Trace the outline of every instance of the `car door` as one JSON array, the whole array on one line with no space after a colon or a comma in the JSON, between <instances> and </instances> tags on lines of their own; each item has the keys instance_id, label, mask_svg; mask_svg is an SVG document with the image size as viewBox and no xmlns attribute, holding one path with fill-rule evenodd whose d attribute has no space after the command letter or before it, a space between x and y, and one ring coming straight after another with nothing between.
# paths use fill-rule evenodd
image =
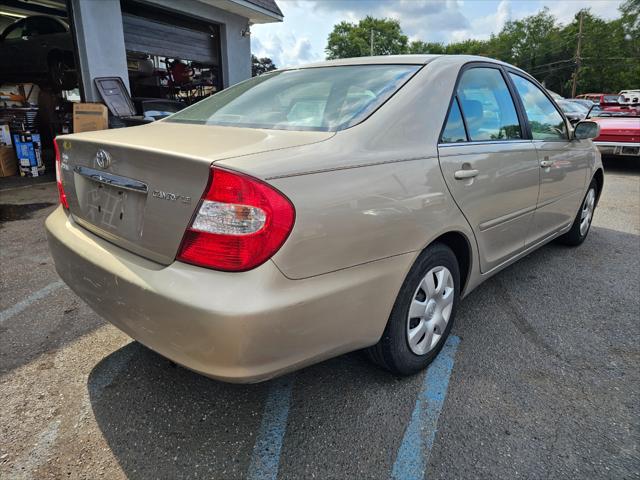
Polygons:
<instances>
[{"instance_id":1,"label":"car door","mask_svg":"<svg viewBox=\"0 0 640 480\"><path fill-rule=\"evenodd\" d=\"M509 74L523 107L540 164L541 185L537 208L527 240L527 244L533 244L555 233L573 222L584 192L589 162L593 152L589 141L575 141L570 139L570 130L564 117L551 99L543 89L518 72L511 71Z\"/></svg>"},{"instance_id":2,"label":"car door","mask_svg":"<svg viewBox=\"0 0 640 480\"><path fill-rule=\"evenodd\" d=\"M29 59L30 66L34 73L41 73L46 72L49 62L49 53L53 50L65 52L65 44L61 41L69 36L64 26L54 18L42 16L27 17L26 30L26 35L27 39L24 44L25 54Z\"/></svg>"},{"instance_id":3,"label":"car door","mask_svg":"<svg viewBox=\"0 0 640 480\"><path fill-rule=\"evenodd\" d=\"M493 64L470 64L461 71L438 147L440 165L449 190L474 231L478 247L481 271L485 273L498 266L525 249L525 243L538 198L540 169L535 148L531 140L527 137L522 114L517 109L513 98L514 94L501 67Z\"/></svg>"}]
</instances>

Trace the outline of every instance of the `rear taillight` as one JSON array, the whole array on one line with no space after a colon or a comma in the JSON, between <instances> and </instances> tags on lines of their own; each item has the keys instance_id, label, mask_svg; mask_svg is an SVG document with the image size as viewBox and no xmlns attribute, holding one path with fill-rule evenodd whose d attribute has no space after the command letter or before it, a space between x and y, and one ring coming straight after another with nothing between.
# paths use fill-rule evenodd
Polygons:
<instances>
[{"instance_id":1,"label":"rear taillight","mask_svg":"<svg viewBox=\"0 0 640 480\"><path fill-rule=\"evenodd\" d=\"M177 260L213 269L228 271L244 271L257 267L273 256L282 245L292 230L295 217L295 210L288 198L271 186L261 181L246 175L218 168L212 166L208 185L199 205L198 210L184 236L178 255Z\"/></svg>"},{"instance_id":2,"label":"rear taillight","mask_svg":"<svg viewBox=\"0 0 640 480\"><path fill-rule=\"evenodd\" d=\"M60 202L65 209L69 209L69 205L66 196L62 182L61 159L59 148L56 139L54 139L55 160L56 180L59 196Z\"/></svg>"}]
</instances>

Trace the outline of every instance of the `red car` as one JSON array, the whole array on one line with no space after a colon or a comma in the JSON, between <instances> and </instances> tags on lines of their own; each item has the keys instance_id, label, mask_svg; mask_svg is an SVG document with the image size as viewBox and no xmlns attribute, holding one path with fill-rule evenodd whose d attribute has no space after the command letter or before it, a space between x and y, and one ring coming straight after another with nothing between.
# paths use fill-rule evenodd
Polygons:
<instances>
[{"instance_id":1,"label":"red car","mask_svg":"<svg viewBox=\"0 0 640 480\"><path fill-rule=\"evenodd\" d=\"M603 106L606 105L617 105L619 102L619 95L611 93L588 93L576 96L577 99L584 99L589 100L595 103Z\"/></svg>"},{"instance_id":2,"label":"red car","mask_svg":"<svg viewBox=\"0 0 640 480\"><path fill-rule=\"evenodd\" d=\"M603 155L619 155L640 157L640 106L634 106L624 109L620 108L612 109L595 106L590 110L587 118L598 123L600 127L600 134L593 141Z\"/></svg>"}]
</instances>

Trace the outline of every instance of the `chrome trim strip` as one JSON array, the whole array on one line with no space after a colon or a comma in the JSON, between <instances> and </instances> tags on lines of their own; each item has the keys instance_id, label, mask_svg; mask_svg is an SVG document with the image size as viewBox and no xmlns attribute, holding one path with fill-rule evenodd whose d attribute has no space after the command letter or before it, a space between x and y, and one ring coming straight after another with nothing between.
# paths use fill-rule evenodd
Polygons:
<instances>
[{"instance_id":1,"label":"chrome trim strip","mask_svg":"<svg viewBox=\"0 0 640 480\"><path fill-rule=\"evenodd\" d=\"M143 182L129 178L81 166L75 166L73 170L76 173L96 182L122 189L136 192L146 194L148 193L148 186Z\"/></svg>"},{"instance_id":2,"label":"chrome trim strip","mask_svg":"<svg viewBox=\"0 0 640 480\"><path fill-rule=\"evenodd\" d=\"M450 143L438 143L438 147L459 147L475 145L493 145L526 144L531 144L533 140L529 139L515 139L511 140L496 140L474 141L470 141Z\"/></svg>"},{"instance_id":3,"label":"chrome trim strip","mask_svg":"<svg viewBox=\"0 0 640 480\"><path fill-rule=\"evenodd\" d=\"M597 141L593 141L593 142L596 146L615 147L640 147L640 143L630 142L617 142Z\"/></svg>"}]
</instances>

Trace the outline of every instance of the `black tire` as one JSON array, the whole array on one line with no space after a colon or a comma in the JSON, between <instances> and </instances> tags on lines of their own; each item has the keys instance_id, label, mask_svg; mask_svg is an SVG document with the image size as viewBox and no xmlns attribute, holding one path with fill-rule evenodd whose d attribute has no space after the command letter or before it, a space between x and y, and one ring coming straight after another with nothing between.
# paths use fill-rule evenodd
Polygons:
<instances>
[{"instance_id":1,"label":"black tire","mask_svg":"<svg viewBox=\"0 0 640 480\"><path fill-rule=\"evenodd\" d=\"M414 374L428 366L435 358L443 346L453 325L459 299L460 285L460 277L458 261L452 250L444 244L437 243L430 246L422 252L409 272L401 288L380 341L375 345L367 349L367 354L372 361L395 374L403 376ZM409 308L417 293L422 281L430 270L443 266L450 272L453 283L453 301L449 319L443 332L439 332L440 336L438 343L425 353L420 355L415 353L409 345L408 336L408 330L410 323L416 319L409 319Z\"/></svg>"},{"instance_id":2,"label":"black tire","mask_svg":"<svg viewBox=\"0 0 640 480\"><path fill-rule=\"evenodd\" d=\"M577 246L583 243L589 233L599 194L598 185L594 178L591 182L574 220L570 230L558 238L558 241L563 244L570 246ZM583 212L588 201L590 194L593 190L594 195L593 208L585 230L581 230L581 225L583 217Z\"/></svg>"}]
</instances>

